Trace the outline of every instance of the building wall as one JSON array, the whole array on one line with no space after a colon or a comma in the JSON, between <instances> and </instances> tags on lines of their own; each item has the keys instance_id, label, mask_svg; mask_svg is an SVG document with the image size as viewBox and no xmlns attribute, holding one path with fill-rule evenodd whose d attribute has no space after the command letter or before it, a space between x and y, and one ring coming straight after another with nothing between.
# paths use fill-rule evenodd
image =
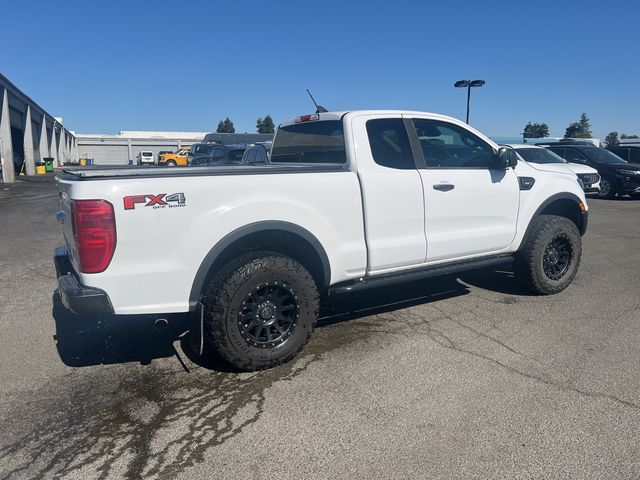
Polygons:
<instances>
[{"instance_id":1,"label":"building wall","mask_svg":"<svg viewBox=\"0 0 640 480\"><path fill-rule=\"evenodd\" d=\"M141 139L117 137L89 137L82 135L78 138L78 152L80 158L89 158L93 159L95 165L127 165L130 159L135 163L138 153L142 151L152 151L156 156L156 160L160 151L170 151L174 152L183 147L202 141L202 138L166 139L167 140L155 139Z\"/></svg>"},{"instance_id":2,"label":"building wall","mask_svg":"<svg viewBox=\"0 0 640 480\"><path fill-rule=\"evenodd\" d=\"M95 165L127 165L130 159L135 163L138 153L144 150L153 151L157 158L160 151L175 151L182 147L189 146L203 141L203 136L206 141L232 144L262 142L270 142L274 135L266 134L202 134L195 138L175 138L179 132L130 132L138 135L147 134L147 138L133 138L125 136L128 132L121 132L121 135L108 135L78 134L78 152L80 158L92 158ZM168 138L157 138L165 134Z\"/></svg>"},{"instance_id":3,"label":"building wall","mask_svg":"<svg viewBox=\"0 0 640 480\"><path fill-rule=\"evenodd\" d=\"M93 159L94 163L100 165L126 165L128 162L128 145L114 145L101 143L95 144L83 144L81 140L78 143L78 152L80 158L89 158Z\"/></svg>"},{"instance_id":4,"label":"building wall","mask_svg":"<svg viewBox=\"0 0 640 480\"><path fill-rule=\"evenodd\" d=\"M0 74L0 159L4 165L3 174L4 181L10 182L14 180L14 173L22 171L27 174L35 174L35 163L40 162L43 157L53 157L55 165L61 165L66 162L75 160L75 136L63 127L59 122L4 76ZM43 120L46 126L47 135L46 142L40 140ZM55 129L55 145L52 144Z\"/></svg>"}]
</instances>

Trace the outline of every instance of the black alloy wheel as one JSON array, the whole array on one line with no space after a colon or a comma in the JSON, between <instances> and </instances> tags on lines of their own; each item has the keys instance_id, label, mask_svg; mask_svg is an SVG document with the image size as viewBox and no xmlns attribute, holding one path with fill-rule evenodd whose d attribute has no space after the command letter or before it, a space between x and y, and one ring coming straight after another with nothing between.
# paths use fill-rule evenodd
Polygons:
<instances>
[{"instance_id":1,"label":"black alloy wheel","mask_svg":"<svg viewBox=\"0 0 640 480\"><path fill-rule=\"evenodd\" d=\"M614 185L611 180L603 176L600 181L600 190L597 195L601 198L610 199L614 197L615 193Z\"/></svg>"},{"instance_id":2,"label":"black alloy wheel","mask_svg":"<svg viewBox=\"0 0 640 480\"><path fill-rule=\"evenodd\" d=\"M572 249L571 242L565 233L560 233L554 237L545 248L543 259L543 268L546 276L552 280L559 280L567 273L572 257Z\"/></svg>"},{"instance_id":3,"label":"black alloy wheel","mask_svg":"<svg viewBox=\"0 0 640 480\"><path fill-rule=\"evenodd\" d=\"M316 282L307 269L297 261L282 254L270 251L257 251L244 254L232 259L212 276L201 297L203 309L203 331L204 353L220 357L239 370L250 371L273 367L291 360L310 339L319 315L319 293Z\"/></svg>"},{"instance_id":4,"label":"black alloy wheel","mask_svg":"<svg viewBox=\"0 0 640 480\"><path fill-rule=\"evenodd\" d=\"M574 279L580 265L582 246L580 233L576 224L568 218L554 215L541 215L531 220L527 233L514 257L514 272L527 288L539 294L548 295L558 293L566 288Z\"/></svg>"},{"instance_id":5,"label":"black alloy wheel","mask_svg":"<svg viewBox=\"0 0 640 480\"><path fill-rule=\"evenodd\" d=\"M287 283L277 281L270 284L266 283L258 285L253 291L246 295L242 302L242 307L238 314L238 326L242 336L250 346L262 348L273 348L285 342L290 336L295 328L299 309L296 295Z\"/></svg>"}]
</instances>

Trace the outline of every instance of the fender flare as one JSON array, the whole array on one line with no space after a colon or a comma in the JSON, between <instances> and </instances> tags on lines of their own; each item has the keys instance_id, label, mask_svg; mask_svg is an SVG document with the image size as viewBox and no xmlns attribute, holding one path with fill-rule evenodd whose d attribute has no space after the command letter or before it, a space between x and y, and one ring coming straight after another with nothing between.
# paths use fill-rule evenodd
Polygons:
<instances>
[{"instance_id":1,"label":"fender flare","mask_svg":"<svg viewBox=\"0 0 640 480\"><path fill-rule=\"evenodd\" d=\"M530 220L525 233L525 238L529 231L532 220L540 215L544 209L555 201L564 199L573 201L582 214L582 224L579 228L580 233L582 236L586 232L588 220L588 211L580 209L580 205L584 202L576 195L569 192L561 192L550 196L541 203L532 216Z\"/></svg>"},{"instance_id":2,"label":"fender flare","mask_svg":"<svg viewBox=\"0 0 640 480\"><path fill-rule=\"evenodd\" d=\"M324 281L324 286L328 286L331 278L330 262L324 248L318 239L311 233L307 230L295 224L282 221L261 221L246 225L235 230L225 236L214 245L209 251L201 263L196 273L189 296L189 307L190 311L195 310L202 288L211 268L219 256L230 246L235 242L251 234L263 231L278 231L290 233L301 237L307 241L315 251L321 262Z\"/></svg>"}]
</instances>

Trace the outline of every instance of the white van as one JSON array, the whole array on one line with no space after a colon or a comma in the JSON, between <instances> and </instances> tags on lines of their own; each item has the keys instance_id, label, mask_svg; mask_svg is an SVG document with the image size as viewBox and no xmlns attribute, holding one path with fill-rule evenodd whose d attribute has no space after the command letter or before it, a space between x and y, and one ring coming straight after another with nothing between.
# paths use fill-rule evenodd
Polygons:
<instances>
[{"instance_id":1,"label":"white van","mask_svg":"<svg viewBox=\"0 0 640 480\"><path fill-rule=\"evenodd\" d=\"M138 153L137 158L137 165L154 165L156 162L154 153L151 151L142 151Z\"/></svg>"}]
</instances>

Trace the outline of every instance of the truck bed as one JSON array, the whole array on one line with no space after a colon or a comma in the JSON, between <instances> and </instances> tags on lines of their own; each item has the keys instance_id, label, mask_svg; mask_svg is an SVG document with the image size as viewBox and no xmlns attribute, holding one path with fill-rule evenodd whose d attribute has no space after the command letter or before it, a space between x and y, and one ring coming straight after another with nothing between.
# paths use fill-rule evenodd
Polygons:
<instances>
[{"instance_id":1,"label":"truck bed","mask_svg":"<svg viewBox=\"0 0 640 480\"><path fill-rule=\"evenodd\" d=\"M327 172L337 172L349 170L344 165L330 164L293 164L269 165L239 165L196 167L152 167L104 168L64 169L59 176L63 179L73 181L136 178L160 178L190 176L207 176L284 174Z\"/></svg>"}]
</instances>

